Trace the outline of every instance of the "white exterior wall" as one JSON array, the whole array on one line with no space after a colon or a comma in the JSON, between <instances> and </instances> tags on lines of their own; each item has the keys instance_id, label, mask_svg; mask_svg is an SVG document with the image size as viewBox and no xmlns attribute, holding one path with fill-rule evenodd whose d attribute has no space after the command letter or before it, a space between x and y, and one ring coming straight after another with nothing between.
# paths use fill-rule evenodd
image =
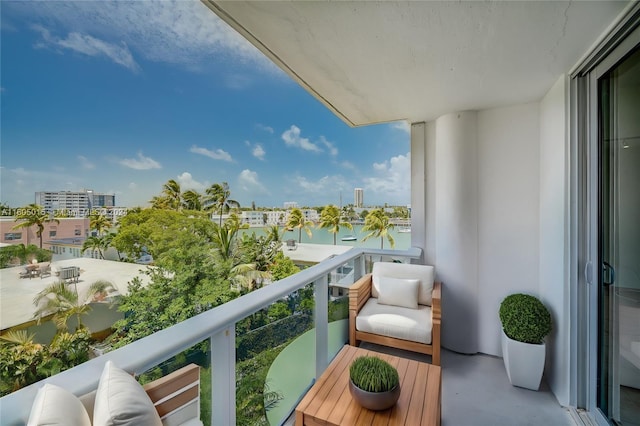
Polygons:
<instances>
[{"instance_id":1,"label":"white exterior wall","mask_svg":"<svg viewBox=\"0 0 640 426\"><path fill-rule=\"evenodd\" d=\"M566 104L567 100L565 79L562 75L540 102L540 207L539 243L540 249L539 284L540 298L552 314L553 328L551 335L547 337L547 357L545 371L546 380L561 405L569 405L570 379L570 308L568 270L568 225L568 141L566 128Z\"/></svg>"},{"instance_id":2,"label":"white exterior wall","mask_svg":"<svg viewBox=\"0 0 640 426\"><path fill-rule=\"evenodd\" d=\"M512 293L520 292L538 295L539 258L538 254L539 196L539 122L538 103L525 104L486 110L478 112L478 334L478 352L501 356L499 306L504 297Z\"/></svg>"},{"instance_id":3,"label":"white exterior wall","mask_svg":"<svg viewBox=\"0 0 640 426\"><path fill-rule=\"evenodd\" d=\"M444 283L442 294L443 321L442 326L442 344L446 347L458 352L473 353L478 351L478 238L478 220L477 209L478 201L477 112L468 111L445 115L437 119L435 129L436 177L435 206L435 230L436 269L440 280Z\"/></svg>"},{"instance_id":4,"label":"white exterior wall","mask_svg":"<svg viewBox=\"0 0 640 426\"><path fill-rule=\"evenodd\" d=\"M512 292L525 292L539 296L539 103L532 103L501 108L448 114L430 123L412 125L412 187L416 193L412 193L412 205L426 204L423 216L414 216L412 226L412 244L424 248L425 263L435 265L437 278L443 282L443 321L442 342L444 347L457 351L469 353L481 352L501 357L498 310L501 300Z\"/></svg>"}]
</instances>

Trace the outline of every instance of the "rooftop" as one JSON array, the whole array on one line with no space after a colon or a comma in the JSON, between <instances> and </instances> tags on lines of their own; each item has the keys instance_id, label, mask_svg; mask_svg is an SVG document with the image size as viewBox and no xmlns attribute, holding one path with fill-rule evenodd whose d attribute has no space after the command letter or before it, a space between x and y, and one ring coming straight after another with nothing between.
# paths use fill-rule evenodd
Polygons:
<instances>
[{"instance_id":1,"label":"rooftop","mask_svg":"<svg viewBox=\"0 0 640 426\"><path fill-rule=\"evenodd\" d=\"M42 278L38 277L30 278L20 278L19 274L24 271L25 266L0 269L0 329L2 330L32 321L35 310L33 300L41 290L60 279L55 274ZM105 280L111 282L120 294L127 294L128 283L138 275L144 284L148 281L148 277L140 272L148 267L137 264L87 258L75 258L51 262L52 268L59 268L73 266L79 267L81 271L78 283L78 287L81 297L91 284L99 280Z\"/></svg>"}]
</instances>

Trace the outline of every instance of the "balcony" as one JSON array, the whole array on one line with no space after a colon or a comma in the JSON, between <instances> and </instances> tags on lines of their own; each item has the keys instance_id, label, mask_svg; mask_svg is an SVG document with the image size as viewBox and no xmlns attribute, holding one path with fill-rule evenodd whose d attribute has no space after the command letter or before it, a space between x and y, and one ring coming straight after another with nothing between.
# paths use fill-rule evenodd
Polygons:
<instances>
[{"instance_id":1,"label":"balcony","mask_svg":"<svg viewBox=\"0 0 640 426\"><path fill-rule=\"evenodd\" d=\"M324 371L339 349L347 340L346 312L341 310L340 289L346 287L364 274L370 261L380 260L408 261L421 257L421 250L414 248L404 251L375 250L355 248L292 276L198 315L183 322L6 396L0 399L1 421L2 425L17 425L26 423L34 397L45 381L67 389L77 395L82 395L95 389L104 365L108 359L127 371L141 374L152 370L165 374L176 354L185 359L185 351L206 341L210 350L198 358L205 376L200 381L211 381L210 396L208 386L202 386L201 400L213 401L202 408L201 417L205 424L218 425L247 424L235 414L253 407L236 407L237 403L247 400L243 371L243 363L250 365L266 352L275 360L291 345L301 343L308 356L296 356L285 379L296 378L284 387L280 381L273 387L275 370L268 373L266 383L272 399L265 419L271 424L293 424L291 414L299 400L311 385ZM443 377L442 420L444 425L485 425L542 424L565 425L575 424L570 412L560 405L544 383L539 393L513 387L509 383L501 359L486 355L463 355L444 349L442 356ZM277 327L237 330L239 323L273 305L297 298L302 290L313 294L313 306L308 306L308 312L295 312L268 324L281 324L291 335L284 336L287 343L279 344L283 337L274 331ZM427 362L431 357L368 344L366 348ZM304 323L309 326L292 327Z\"/></svg>"}]
</instances>

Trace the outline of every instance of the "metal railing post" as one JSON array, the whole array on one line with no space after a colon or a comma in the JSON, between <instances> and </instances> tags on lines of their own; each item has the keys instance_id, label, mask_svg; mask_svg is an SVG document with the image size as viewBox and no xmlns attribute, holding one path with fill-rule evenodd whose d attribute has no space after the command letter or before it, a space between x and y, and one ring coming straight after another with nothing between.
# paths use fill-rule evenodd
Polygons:
<instances>
[{"instance_id":1,"label":"metal railing post","mask_svg":"<svg viewBox=\"0 0 640 426\"><path fill-rule=\"evenodd\" d=\"M316 359L316 379L318 379L328 366L328 282L327 275L325 274L314 282L315 314Z\"/></svg>"},{"instance_id":2,"label":"metal railing post","mask_svg":"<svg viewBox=\"0 0 640 426\"><path fill-rule=\"evenodd\" d=\"M211 426L219 426L235 425L236 421L236 368L235 363L236 359L235 348L235 323L219 333L212 335L210 339L211 353L211 403L212 407L211 414Z\"/></svg>"},{"instance_id":3,"label":"metal railing post","mask_svg":"<svg viewBox=\"0 0 640 426\"><path fill-rule=\"evenodd\" d=\"M365 275L365 256L364 254L354 259L354 282L358 280L360 278Z\"/></svg>"}]
</instances>

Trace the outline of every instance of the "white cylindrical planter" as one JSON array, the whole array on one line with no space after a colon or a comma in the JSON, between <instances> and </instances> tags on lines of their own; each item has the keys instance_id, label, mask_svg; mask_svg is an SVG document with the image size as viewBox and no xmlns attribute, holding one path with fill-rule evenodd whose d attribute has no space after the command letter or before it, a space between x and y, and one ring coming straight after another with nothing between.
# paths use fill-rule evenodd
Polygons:
<instances>
[{"instance_id":1,"label":"white cylindrical planter","mask_svg":"<svg viewBox=\"0 0 640 426\"><path fill-rule=\"evenodd\" d=\"M502 348L503 358L508 377L512 385L537 391L539 388L544 368L546 351L545 344L533 344L525 343L510 339L502 330Z\"/></svg>"}]
</instances>

